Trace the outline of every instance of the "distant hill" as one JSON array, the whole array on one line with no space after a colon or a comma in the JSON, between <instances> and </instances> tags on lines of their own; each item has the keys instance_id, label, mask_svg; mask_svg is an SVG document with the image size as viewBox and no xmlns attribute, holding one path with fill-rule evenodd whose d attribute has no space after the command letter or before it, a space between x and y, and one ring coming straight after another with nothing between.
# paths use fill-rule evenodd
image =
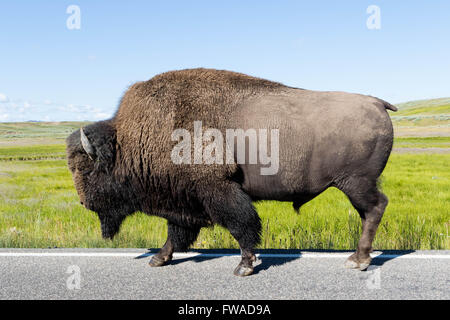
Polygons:
<instances>
[{"instance_id":1,"label":"distant hill","mask_svg":"<svg viewBox=\"0 0 450 320\"><path fill-rule=\"evenodd\" d=\"M0 146L9 145L47 144L57 144L64 143L65 138L77 129L90 123L91 122L37 122L31 121L29 122L20 122L0 123Z\"/></svg>"},{"instance_id":2,"label":"distant hill","mask_svg":"<svg viewBox=\"0 0 450 320\"><path fill-rule=\"evenodd\" d=\"M394 129L397 136L420 136L424 137L437 136L450 136L450 97L442 98L423 100L419 100L402 103L395 105L400 109L396 112L389 112L394 125Z\"/></svg>"},{"instance_id":3,"label":"distant hill","mask_svg":"<svg viewBox=\"0 0 450 320\"><path fill-rule=\"evenodd\" d=\"M423 100L419 100L402 103L396 105L399 109L399 111L392 115L399 116L426 115L450 115L450 97L446 98L442 98Z\"/></svg>"}]
</instances>

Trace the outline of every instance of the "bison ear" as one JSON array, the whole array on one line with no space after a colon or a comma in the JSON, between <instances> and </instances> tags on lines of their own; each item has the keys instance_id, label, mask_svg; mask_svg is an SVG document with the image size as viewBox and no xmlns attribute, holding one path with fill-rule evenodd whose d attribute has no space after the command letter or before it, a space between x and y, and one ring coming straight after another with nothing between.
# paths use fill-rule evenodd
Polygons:
<instances>
[{"instance_id":1,"label":"bison ear","mask_svg":"<svg viewBox=\"0 0 450 320\"><path fill-rule=\"evenodd\" d=\"M82 147L90 159L95 159L98 165L107 169L111 168L115 159L116 133L114 127L107 121L103 121L92 124L80 129L80 139Z\"/></svg>"}]
</instances>

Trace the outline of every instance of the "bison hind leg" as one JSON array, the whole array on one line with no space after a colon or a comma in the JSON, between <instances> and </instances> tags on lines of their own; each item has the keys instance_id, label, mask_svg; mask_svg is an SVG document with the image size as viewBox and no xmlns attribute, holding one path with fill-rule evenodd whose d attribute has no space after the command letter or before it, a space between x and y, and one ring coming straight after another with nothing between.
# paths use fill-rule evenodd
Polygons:
<instances>
[{"instance_id":1,"label":"bison hind leg","mask_svg":"<svg viewBox=\"0 0 450 320\"><path fill-rule=\"evenodd\" d=\"M345 265L348 268L353 268L361 270L365 270L369 266L371 261L370 252L372 252L372 243L388 202L388 198L377 188L377 180L366 177L351 177L338 188L345 193L354 207L358 212L361 218L362 224L362 231L356 252L350 256Z\"/></svg>"}]
</instances>

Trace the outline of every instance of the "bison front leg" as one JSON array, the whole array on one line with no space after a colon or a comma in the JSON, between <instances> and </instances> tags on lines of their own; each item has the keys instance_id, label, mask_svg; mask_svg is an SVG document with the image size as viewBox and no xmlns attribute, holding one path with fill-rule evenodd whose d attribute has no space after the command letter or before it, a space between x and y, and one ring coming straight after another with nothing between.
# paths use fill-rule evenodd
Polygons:
<instances>
[{"instance_id":1,"label":"bison front leg","mask_svg":"<svg viewBox=\"0 0 450 320\"><path fill-rule=\"evenodd\" d=\"M203 193L204 197L203 201L206 211L209 215L214 223L218 223L228 229L232 235L238 242L241 249L241 253L242 259L234 271L234 275L239 276L247 276L253 273L253 264L256 260L254 253L254 249L260 241L261 224L259 216L254 208L250 197L242 190L238 184L232 182L226 183L219 185L216 184L213 188L207 190Z\"/></svg>"},{"instance_id":2,"label":"bison front leg","mask_svg":"<svg viewBox=\"0 0 450 320\"><path fill-rule=\"evenodd\" d=\"M150 259L149 265L153 267L157 267L165 265L168 262L172 260L173 252L180 251L186 251L189 247L196 239L199 233L200 229L199 227L194 227L188 228L179 226L169 222L168 225L168 236L166 242L159 252Z\"/></svg>"}]
</instances>

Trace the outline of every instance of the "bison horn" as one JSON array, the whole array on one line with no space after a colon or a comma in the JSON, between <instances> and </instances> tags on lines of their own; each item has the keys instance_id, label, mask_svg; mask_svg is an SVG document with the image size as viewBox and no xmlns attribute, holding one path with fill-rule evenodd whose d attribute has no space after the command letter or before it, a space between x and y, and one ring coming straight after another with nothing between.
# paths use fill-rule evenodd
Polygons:
<instances>
[{"instance_id":1,"label":"bison horn","mask_svg":"<svg viewBox=\"0 0 450 320\"><path fill-rule=\"evenodd\" d=\"M94 155L95 155L94 149L92 145L89 140L85 134L83 130L83 128L80 128L81 143L83 148L88 155L91 160Z\"/></svg>"}]
</instances>

